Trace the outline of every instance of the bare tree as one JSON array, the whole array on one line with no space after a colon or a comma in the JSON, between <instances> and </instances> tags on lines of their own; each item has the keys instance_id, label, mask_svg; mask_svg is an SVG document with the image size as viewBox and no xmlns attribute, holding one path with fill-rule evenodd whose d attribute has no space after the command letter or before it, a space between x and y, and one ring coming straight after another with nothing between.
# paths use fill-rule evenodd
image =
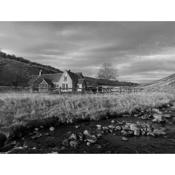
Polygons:
<instances>
[{"instance_id":1,"label":"bare tree","mask_svg":"<svg viewBox=\"0 0 175 175\"><path fill-rule=\"evenodd\" d=\"M110 63L104 63L99 70L97 74L97 77L101 79L116 80L117 80L118 74L117 68L116 70Z\"/></svg>"}]
</instances>

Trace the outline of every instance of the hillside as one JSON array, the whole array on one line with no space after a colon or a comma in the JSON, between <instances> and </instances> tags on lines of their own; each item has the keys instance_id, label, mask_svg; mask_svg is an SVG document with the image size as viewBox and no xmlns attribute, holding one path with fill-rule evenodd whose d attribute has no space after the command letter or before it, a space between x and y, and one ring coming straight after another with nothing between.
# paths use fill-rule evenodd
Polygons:
<instances>
[{"instance_id":1,"label":"hillside","mask_svg":"<svg viewBox=\"0 0 175 175\"><path fill-rule=\"evenodd\" d=\"M159 80L154 81L141 86L143 88L147 90L155 90L159 91L173 89L175 88L175 74L173 74L171 75L166 77Z\"/></svg>"},{"instance_id":2,"label":"hillside","mask_svg":"<svg viewBox=\"0 0 175 175\"><path fill-rule=\"evenodd\" d=\"M61 72L60 70L52 67L33 62L30 61L21 57L17 57L14 55L10 55L0 51L0 86L27 86L28 84L28 82L32 75L37 75L42 68L42 73L57 73Z\"/></svg>"}]
</instances>

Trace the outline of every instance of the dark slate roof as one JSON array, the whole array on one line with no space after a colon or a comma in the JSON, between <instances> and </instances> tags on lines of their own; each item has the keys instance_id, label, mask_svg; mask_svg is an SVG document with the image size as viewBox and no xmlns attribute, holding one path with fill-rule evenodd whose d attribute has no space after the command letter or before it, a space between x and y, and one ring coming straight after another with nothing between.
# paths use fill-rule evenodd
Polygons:
<instances>
[{"instance_id":1,"label":"dark slate roof","mask_svg":"<svg viewBox=\"0 0 175 175\"><path fill-rule=\"evenodd\" d=\"M78 83L81 84L86 80L83 78L80 79L78 79Z\"/></svg>"},{"instance_id":2,"label":"dark slate roof","mask_svg":"<svg viewBox=\"0 0 175 175\"><path fill-rule=\"evenodd\" d=\"M77 84L79 80L79 79L83 79L84 78L82 73L80 72L76 73L70 72L72 71L67 71L67 72L73 81L75 85L76 84Z\"/></svg>"},{"instance_id":3,"label":"dark slate roof","mask_svg":"<svg viewBox=\"0 0 175 175\"><path fill-rule=\"evenodd\" d=\"M52 81L49 79L45 78L42 80L45 80L48 84L49 85L53 87L54 85Z\"/></svg>"},{"instance_id":4,"label":"dark slate roof","mask_svg":"<svg viewBox=\"0 0 175 175\"><path fill-rule=\"evenodd\" d=\"M39 77L41 77L45 79L47 79L53 82L58 82L60 80L61 76L63 73L56 73L54 74L43 74Z\"/></svg>"},{"instance_id":5,"label":"dark slate roof","mask_svg":"<svg viewBox=\"0 0 175 175\"><path fill-rule=\"evenodd\" d=\"M33 86L33 84L40 84L37 82L39 82L44 79L48 81L47 82L51 85L51 81L53 85L53 82L56 82L60 80L62 73L56 73L54 74L43 74L40 76L36 75L32 75L30 81L29 79L29 83L27 83L31 86Z\"/></svg>"},{"instance_id":6,"label":"dark slate roof","mask_svg":"<svg viewBox=\"0 0 175 175\"><path fill-rule=\"evenodd\" d=\"M87 86L97 86L98 84L97 79L96 78L88 77L84 77L85 81Z\"/></svg>"},{"instance_id":7,"label":"dark slate roof","mask_svg":"<svg viewBox=\"0 0 175 175\"><path fill-rule=\"evenodd\" d=\"M81 73L83 72L79 72L75 73L78 77L80 79L84 78L83 74Z\"/></svg>"},{"instance_id":8,"label":"dark slate roof","mask_svg":"<svg viewBox=\"0 0 175 175\"><path fill-rule=\"evenodd\" d=\"M101 85L108 86L135 86L136 84L128 82L123 82L110 80L104 79L100 79L89 77L84 77L84 78L86 82L87 86L103 86Z\"/></svg>"},{"instance_id":9,"label":"dark slate roof","mask_svg":"<svg viewBox=\"0 0 175 175\"><path fill-rule=\"evenodd\" d=\"M46 78L39 77L38 79L33 82L32 86L34 87L38 87L40 83L44 80L48 83L47 84L53 87L54 86L51 80L50 80Z\"/></svg>"}]
</instances>

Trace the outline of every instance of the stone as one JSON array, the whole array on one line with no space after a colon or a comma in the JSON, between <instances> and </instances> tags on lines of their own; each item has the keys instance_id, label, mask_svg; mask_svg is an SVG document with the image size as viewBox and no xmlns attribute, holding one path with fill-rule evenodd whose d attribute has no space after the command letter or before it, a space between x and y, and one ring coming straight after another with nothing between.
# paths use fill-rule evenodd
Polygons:
<instances>
[{"instance_id":1,"label":"stone","mask_svg":"<svg viewBox=\"0 0 175 175\"><path fill-rule=\"evenodd\" d=\"M90 134L88 130L84 130L83 134L86 136L89 136Z\"/></svg>"},{"instance_id":2,"label":"stone","mask_svg":"<svg viewBox=\"0 0 175 175\"><path fill-rule=\"evenodd\" d=\"M159 109L155 108L153 108L152 111L153 113L162 114L162 113Z\"/></svg>"},{"instance_id":3,"label":"stone","mask_svg":"<svg viewBox=\"0 0 175 175\"><path fill-rule=\"evenodd\" d=\"M3 147L4 146L7 139L6 135L2 133L0 133L0 147Z\"/></svg>"},{"instance_id":4,"label":"stone","mask_svg":"<svg viewBox=\"0 0 175 175\"><path fill-rule=\"evenodd\" d=\"M146 120L151 118L151 115L147 114L143 114L140 118L144 120Z\"/></svg>"},{"instance_id":5,"label":"stone","mask_svg":"<svg viewBox=\"0 0 175 175\"><path fill-rule=\"evenodd\" d=\"M94 135L93 135L89 137L88 136L87 141L91 143L95 143L97 140L96 136Z\"/></svg>"},{"instance_id":6,"label":"stone","mask_svg":"<svg viewBox=\"0 0 175 175\"><path fill-rule=\"evenodd\" d=\"M160 114L154 114L153 116L153 120L151 121L156 122L162 122L163 120L163 116Z\"/></svg>"},{"instance_id":7,"label":"stone","mask_svg":"<svg viewBox=\"0 0 175 175\"><path fill-rule=\"evenodd\" d=\"M102 129L102 126L100 125L96 125L97 129L100 130Z\"/></svg>"},{"instance_id":8,"label":"stone","mask_svg":"<svg viewBox=\"0 0 175 175\"><path fill-rule=\"evenodd\" d=\"M114 129L116 127L113 125L109 125L108 128L110 129Z\"/></svg>"},{"instance_id":9,"label":"stone","mask_svg":"<svg viewBox=\"0 0 175 175\"><path fill-rule=\"evenodd\" d=\"M77 125L74 127L77 129L80 127Z\"/></svg>"},{"instance_id":10,"label":"stone","mask_svg":"<svg viewBox=\"0 0 175 175\"><path fill-rule=\"evenodd\" d=\"M76 134L72 133L69 138L69 140L77 140L77 138Z\"/></svg>"},{"instance_id":11,"label":"stone","mask_svg":"<svg viewBox=\"0 0 175 175\"><path fill-rule=\"evenodd\" d=\"M121 141L128 141L128 139L129 138L125 137L120 138L123 140Z\"/></svg>"},{"instance_id":12,"label":"stone","mask_svg":"<svg viewBox=\"0 0 175 175\"><path fill-rule=\"evenodd\" d=\"M130 124L130 130L134 131L138 129L137 125L135 124Z\"/></svg>"},{"instance_id":13,"label":"stone","mask_svg":"<svg viewBox=\"0 0 175 175\"><path fill-rule=\"evenodd\" d=\"M83 135L80 131L80 133L78 133L78 137L80 141L83 141Z\"/></svg>"},{"instance_id":14,"label":"stone","mask_svg":"<svg viewBox=\"0 0 175 175\"><path fill-rule=\"evenodd\" d=\"M171 115L169 114L164 114L163 117L166 118L171 118Z\"/></svg>"},{"instance_id":15,"label":"stone","mask_svg":"<svg viewBox=\"0 0 175 175\"><path fill-rule=\"evenodd\" d=\"M66 149L66 147L62 146L60 149L60 151L62 151Z\"/></svg>"},{"instance_id":16,"label":"stone","mask_svg":"<svg viewBox=\"0 0 175 175\"><path fill-rule=\"evenodd\" d=\"M102 135L103 134L99 133L97 135L98 139L100 137L102 137Z\"/></svg>"},{"instance_id":17,"label":"stone","mask_svg":"<svg viewBox=\"0 0 175 175\"><path fill-rule=\"evenodd\" d=\"M116 125L115 130L120 131L122 129L121 126L117 126Z\"/></svg>"},{"instance_id":18,"label":"stone","mask_svg":"<svg viewBox=\"0 0 175 175\"><path fill-rule=\"evenodd\" d=\"M58 154L58 152L52 152L49 154Z\"/></svg>"},{"instance_id":19,"label":"stone","mask_svg":"<svg viewBox=\"0 0 175 175\"><path fill-rule=\"evenodd\" d=\"M128 132L124 130L122 130L121 133L122 135L127 136L128 134Z\"/></svg>"},{"instance_id":20,"label":"stone","mask_svg":"<svg viewBox=\"0 0 175 175\"><path fill-rule=\"evenodd\" d=\"M74 148L76 148L78 146L78 142L74 140L73 140L69 142L70 146Z\"/></svg>"},{"instance_id":21,"label":"stone","mask_svg":"<svg viewBox=\"0 0 175 175\"><path fill-rule=\"evenodd\" d=\"M135 136L140 136L141 132L140 133L140 129L137 128L137 129L133 131Z\"/></svg>"},{"instance_id":22,"label":"stone","mask_svg":"<svg viewBox=\"0 0 175 175\"><path fill-rule=\"evenodd\" d=\"M113 120L111 120L111 123L114 124L116 122Z\"/></svg>"},{"instance_id":23,"label":"stone","mask_svg":"<svg viewBox=\"0 0 175 175\"><path fill-rule=\"evenodd\" d=\"M122 129L125 130L130 130L130 123L126 123L123 127L122 125Z\"/></svg>"},{"instance_id":24,"label":"stone","mask_svg":"<svg viewBox=\"0 0 175 175\"><path fill-rule=\"evenodd\" d=\"M107 129L108 131L108 127L105 126L101 128L106 131Z\"/></svg>"},{"instance_id":25,"label":"stone","mask_svg":"<svg viewBox=\"0 0 175 175\"><path fill-rule=\"evenodd\" d=\"M55 129L54 127L50 127L49 129L52 133Z\"/></svg>"},{"instance_id":26,"label":"stone","mask_svg":"<svg viewBox=\"0 0 175 175\"><path fill-rule=\"evenodd\" d=\"M166 134L164 129L163 128L161 129L154 129L153 134L156 136L165 135Z\"/></svg>"},{"instance_id":27,"label":"stone","mask_svg":"<svg viewBox=\"0 0 175 175\"><path fill-rule=\"evenodd\" d=\"M42 134L40 133L38 133L30 138L35 139L36 139L42 136Z\"/></svg>"},{"instance_id":28,"label":"stone","mask_svg":"<svg viewBox=\"0 0 175 175\"><path fill-rule=\"evenodd\" d=\"M62 142L62 145L67 147L69 144L69 143L68 139L64 139Z\"/></svg>"},{"instance_id":29,"label":"stone","mask_svg":"<svg viewBox=\"0 0 175 175\"><path fill-rule=\"evenodd\" d=\"M87 142L86 145L89 146L92 144L89 142Z\"/></svg>"},{"instance_id":30,"label":"stone","mask_svg":"<svg viewBox=\"0 0 175 175\"><path fill-rule=\"evenodd\" d=\"M39 129L37 128L35 128L35 131L39 131Z\"/></svg>"},{"instance_id":31,"label":"stone","mask_svg":"<svg viewBox=\"0 0 175 175\"><path fill-rule=\"evenodd\" d=\"M103 147L100 145L95 146L98 148L96 149L101 149Z\"/></svg>"}]
</instances>

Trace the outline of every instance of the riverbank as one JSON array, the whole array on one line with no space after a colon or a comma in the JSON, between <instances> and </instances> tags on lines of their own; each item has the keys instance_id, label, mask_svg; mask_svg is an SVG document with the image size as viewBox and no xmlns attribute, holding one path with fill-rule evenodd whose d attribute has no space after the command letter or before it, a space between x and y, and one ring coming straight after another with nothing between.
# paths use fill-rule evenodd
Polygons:
<instances>
[{"instance_id":1,"label":"riverbank","mask_svg":"<svg viewBox=\"0 0 175 175\"><path fill-rule=\"evenodd\" d=\"M15 138L8 140L5 145L0 151L3 153L175 153L174 147L175 143L175 103L166 104L159 107L149 108L145 110L138 110L132 113L115 116L111 118L103 118L102 120L86 121L81 121L70 124L63 124L57 127L52 123L46 127L41 126L36 127L25 135L15 139Z\"/></svg>"}]
</instances>

